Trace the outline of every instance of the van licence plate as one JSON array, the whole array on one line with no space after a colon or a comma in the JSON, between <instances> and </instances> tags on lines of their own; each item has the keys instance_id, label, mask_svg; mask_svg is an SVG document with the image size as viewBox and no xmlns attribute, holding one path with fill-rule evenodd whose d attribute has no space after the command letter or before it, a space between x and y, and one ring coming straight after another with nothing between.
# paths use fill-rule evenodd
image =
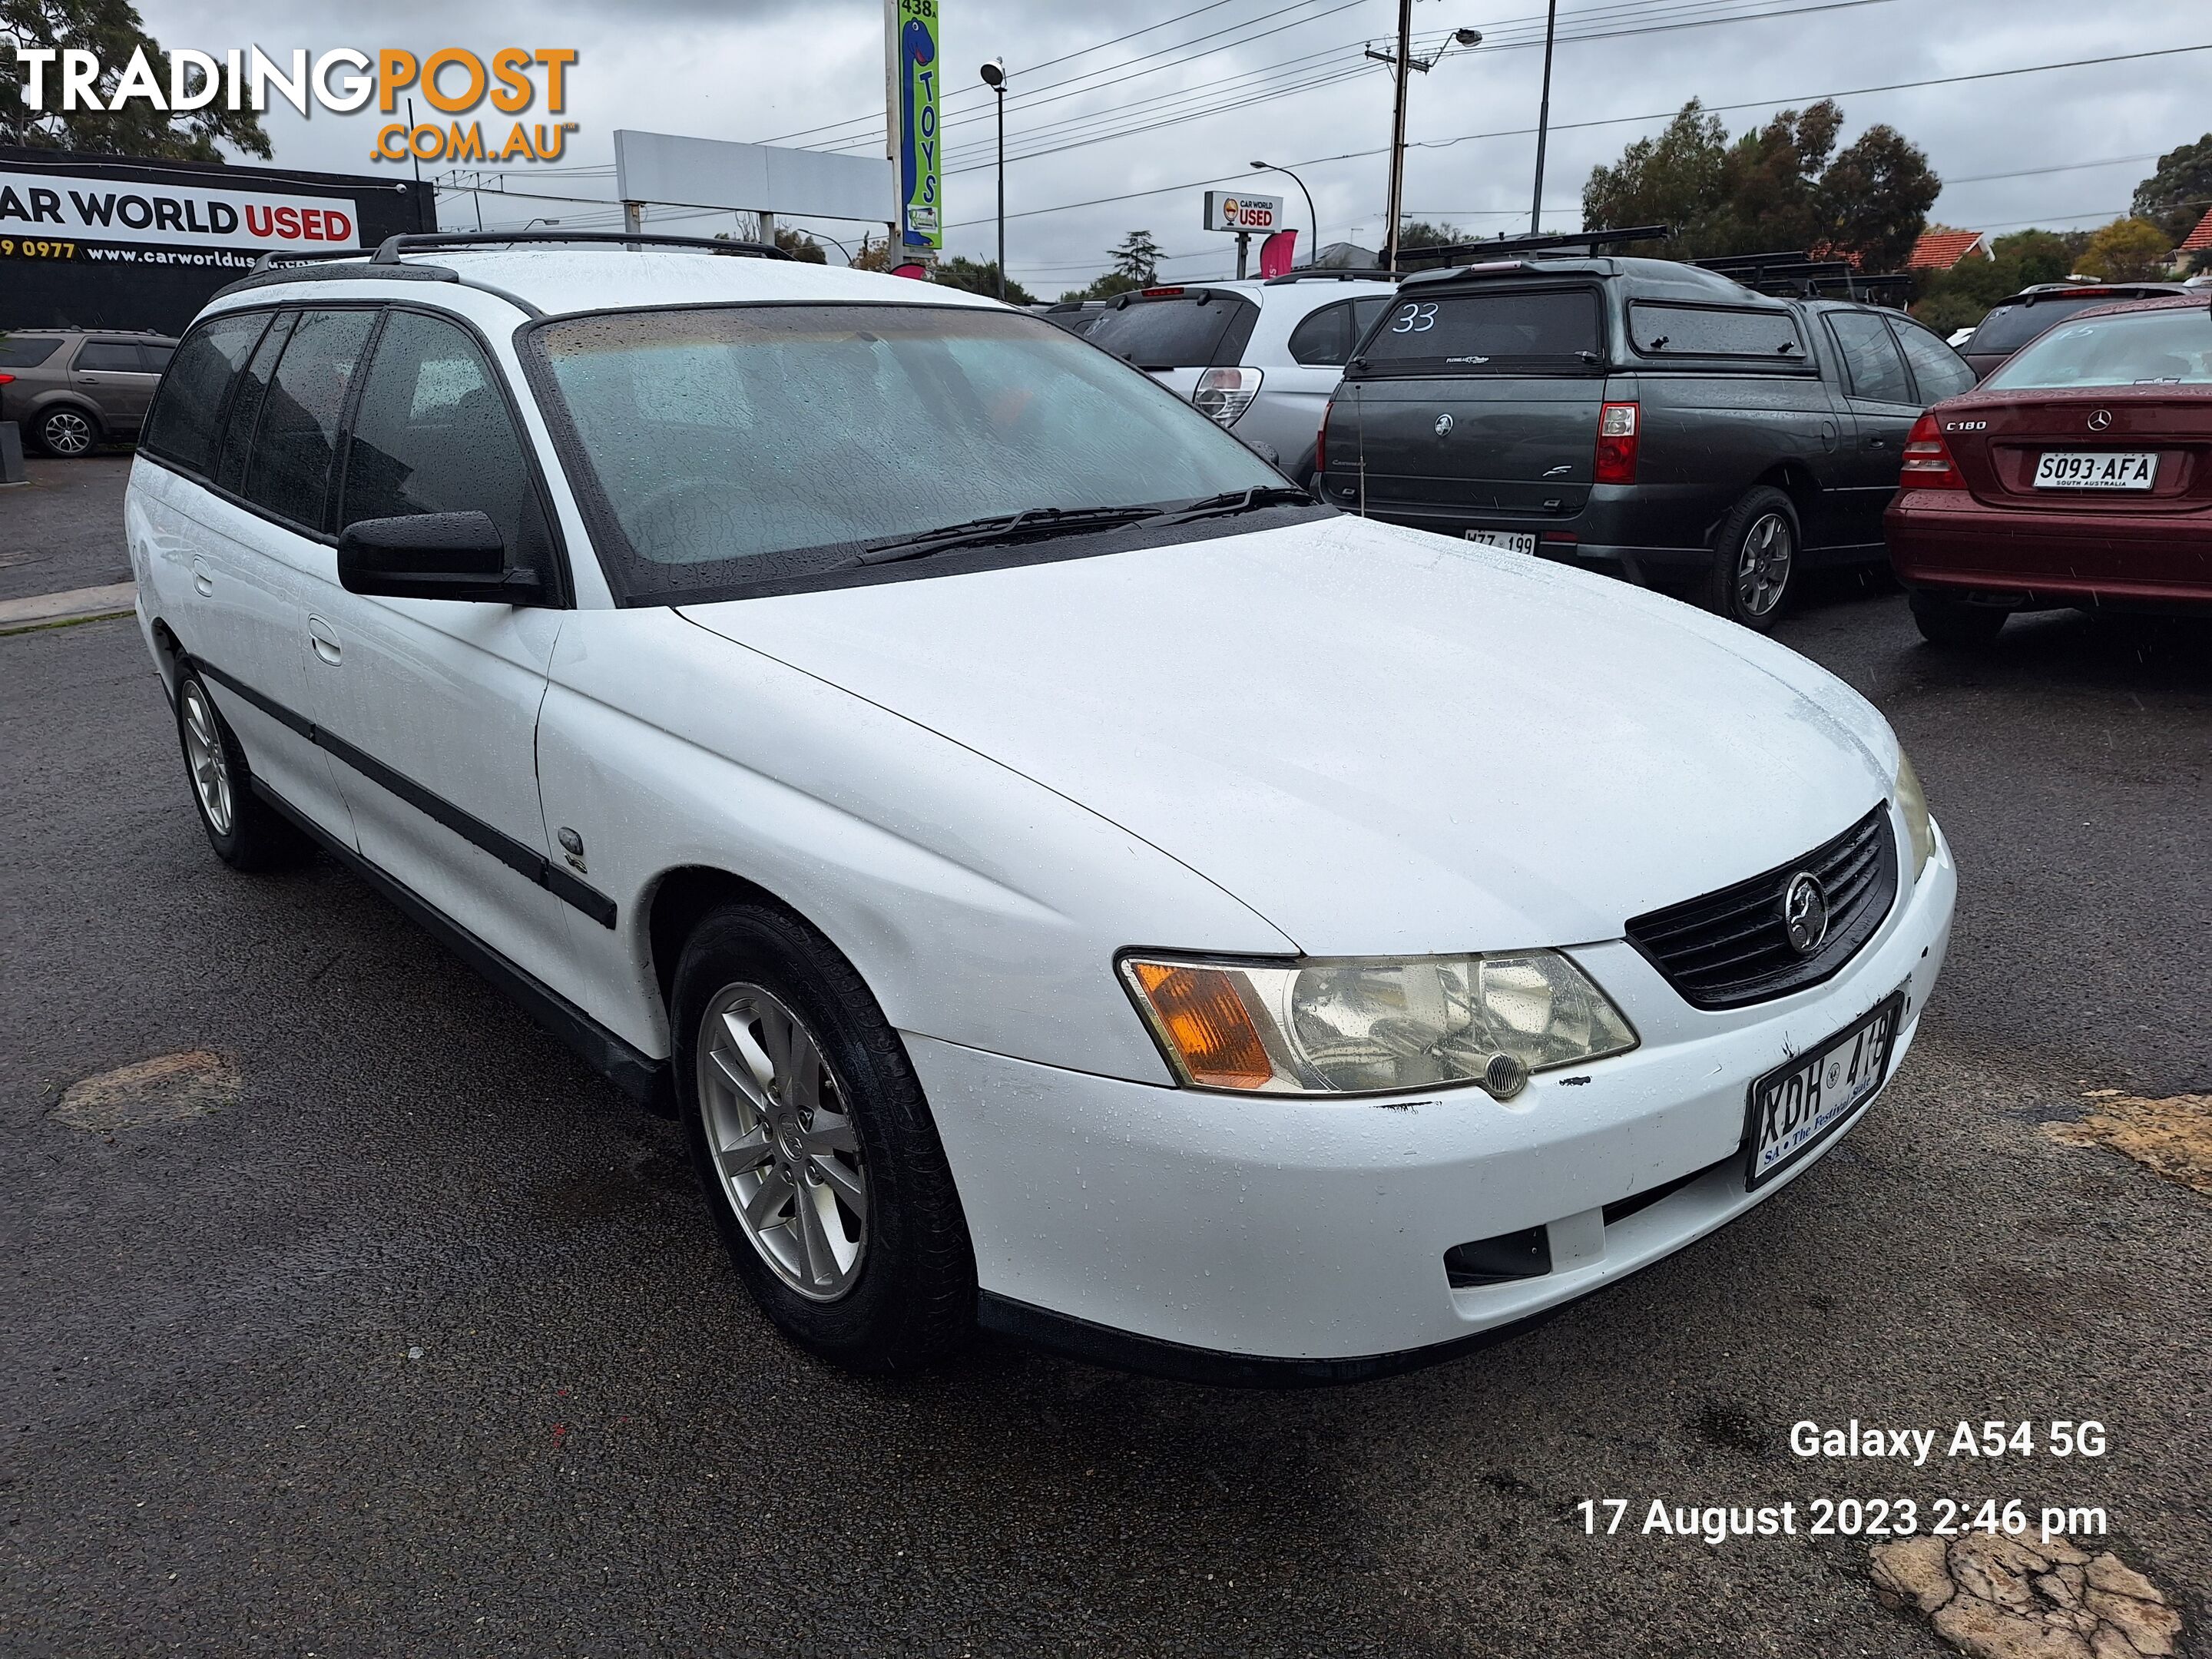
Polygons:
<instances>
[{"instance_id":1,"label":"van licence plate","mask_svg":"<svg viewBox=\"0 0 2212 1659\"><path fill-rule=\"evenodd\" d=\"M2117 453L2045 452L2039 457L2033 484L2037 489L2149 490L2154 487L2158 458L2157 453Z\"/></svg>"},{"instance_id":2,"label":"van licence plate","mask_svg":"<svg viewBox=\"0 0 2212 1659\"><path fill-rule=\"evenodd\" d=\"M1746 1172L1747 1188L1755 1188L1792 1164L1827 1137L1879 1090L1886 1078L1906 996L1902 987L1874 1010L1808 1054L1802 1054L1757 1080L1749 1090L1747 1136L1751 1152Z\"/></svg>"},{"instance_id":3,"label":"van licence plate","mask_svg":"<svg viewBox=\"0 0 2212 1659\"><path fill-rule=\"evenodd\" d=\"M1534 533L1510 532L1471 529L1464 532L1466 539L1476 544L1512 552L1532 555L1536 551L1537 538Z\"/></svg>"}]
</instances>

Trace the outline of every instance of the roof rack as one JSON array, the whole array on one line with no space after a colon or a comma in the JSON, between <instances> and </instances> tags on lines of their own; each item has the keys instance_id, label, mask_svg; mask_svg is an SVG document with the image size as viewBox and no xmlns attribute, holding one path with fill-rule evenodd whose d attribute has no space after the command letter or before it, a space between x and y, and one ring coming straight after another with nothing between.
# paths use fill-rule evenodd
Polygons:
<instances>
[{"instance_id":1,"label":"roof rack","mask_svg":"<svg viewBox=\"0 0 2212 1659\"><path fill-rule=\"evenodd\" d=\"M1304 268L1263 280L1269 286L1312 281L1396 281L1401 274L1379 268L1363 269Z\"/></svg>"},{"instance_id":2,"label":"roof rack","mask_svg":"<svg viewBox=\"0 0 2212 1659\"><path fill-rule=\"evenodd\" d=\"M1770 296L1812 298L1840 289L1846 298L1879 300L1902 293L1909 294L1915 282L1910 272L1865 273L1846 260L1817 258L1803 249L1717 257L1692 262L1701 268L1733 279L1753 290Z\"/></svg>"},{"instance_id":3,"label":"roof rack","mask_svg":"<svg viewBox=\"0 0 2212 1659\"><path fill-rule=\"evenodd\" d=\"M1671 227L1662 223L1574 233L1535 234L1447 245L1435 245L1400 250L1401 264L1414 259L1433 265L1504 255L1574 250L1590 251L1598 247L1668 239L1674 234Z\"/></svg>"},{"instance_id":4,"label":"roof rack","mask_svg":"<svg viewBox=\"0 0 2212 1659\"><path fill-rule=\"evenodd\" d=\"M738 257L790 259L792 256L781 249L765 243L629 232L520 231L413 233L392 235L380 243L370 262L382 266L398 264L402 254L414 252L487 246L587 244L627 247L659 246L679 247Z\"/></svg>"}]
</instances>

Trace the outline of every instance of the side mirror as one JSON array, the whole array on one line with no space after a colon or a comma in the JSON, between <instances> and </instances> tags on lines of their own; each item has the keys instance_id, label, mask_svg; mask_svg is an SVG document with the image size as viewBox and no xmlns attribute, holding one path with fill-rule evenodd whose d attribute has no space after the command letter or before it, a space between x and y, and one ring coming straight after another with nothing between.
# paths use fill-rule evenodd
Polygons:
<instances>
[{"instance_id":1,"label":"side mirror","mask_svg":"<svg viewBox=\"0 0 2212 1659\"><path fill-rule=\"evenodd\" d=\"M337 542L337 567L340 583L348 592L386 597L527 604L544 599L544 581L534 570L509 568L502 536L488 515L478 510L359 520L346 528Z\"/></svg>"}]
</instances>

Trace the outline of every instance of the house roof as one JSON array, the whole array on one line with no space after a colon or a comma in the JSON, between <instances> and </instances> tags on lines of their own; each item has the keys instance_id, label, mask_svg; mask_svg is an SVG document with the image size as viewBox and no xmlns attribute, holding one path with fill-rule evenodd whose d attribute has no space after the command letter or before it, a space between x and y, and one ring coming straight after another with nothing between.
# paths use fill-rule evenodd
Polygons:
<instances>
[{"instance_id":1,"label":"house roof","mask_svg":"<svg viewBox=\"0 0 2212 1659\"><path fill-rule=\"evenodd\" d=\"M1921 234L1906 261L1907 268L1948 270L1970 253L1978 252L1990 258L1985 233L1970 231L1932 230Z\"/></svg>"},{"instance_id":2,"label":"house roof","mask_svg":"<svg viewBox=\"0 0 2212 1659\"><path fill-rule=\"evenodd\" d=\"M2204 217L2182 242L2178 252L2184 253L2190 253L2206 249L2212 249L2212 210L2209 210Z\"/></svg>"}]
</instances>

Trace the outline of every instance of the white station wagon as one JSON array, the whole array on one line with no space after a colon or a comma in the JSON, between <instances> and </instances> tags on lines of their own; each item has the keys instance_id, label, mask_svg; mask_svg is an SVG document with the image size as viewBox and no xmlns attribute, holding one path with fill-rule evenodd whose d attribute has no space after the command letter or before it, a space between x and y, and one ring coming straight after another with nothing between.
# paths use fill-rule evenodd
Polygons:
<instances>
[{"instance_id":1,"label":"white station wagon","mask_svg":"<svg viewBox=\"0 0 2212 1659\"><path fill-rule=\"evenodd\" d=\"M1607 1283L1711 1231L1802 1172L1863 1115L1908 1048L1944 957L1956 878L1909 763L1876 711L1820 668L1744 630L1610 580L1346 515L1314 501L1171 392L1045 322L964 293L735 247L583 246L444 235L249 276L209 305L165 376L131 479L126 523L143 630L173 706L198 816L218 855L250 871L323 847L514 995L627 1091L678 1113L738 1276L792 1338L861 1369L921 1364L983 1328L1125 1365L1236 1382L1345 1380L1441 1357Z\"/></svg>"}]
</instances>

